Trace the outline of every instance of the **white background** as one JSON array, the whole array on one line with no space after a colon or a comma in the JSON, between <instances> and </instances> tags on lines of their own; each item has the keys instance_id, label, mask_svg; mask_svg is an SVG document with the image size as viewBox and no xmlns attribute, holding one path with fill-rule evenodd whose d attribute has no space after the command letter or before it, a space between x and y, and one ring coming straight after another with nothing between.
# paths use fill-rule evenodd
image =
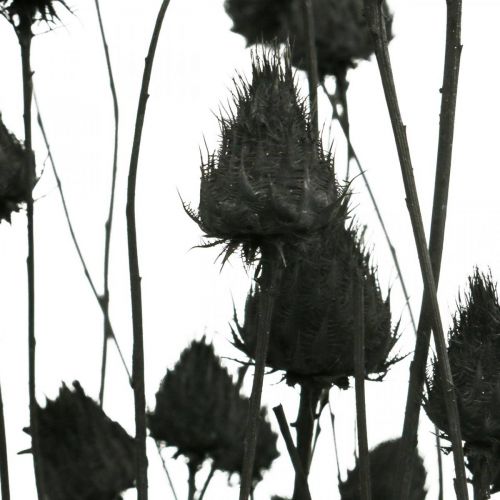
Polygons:
<instances>
[{"instance_id":1,"label":"white background","mask_svg":"<svg viewBox=\"0 0 500 500\"><path fill-rule=\"evenodd\" d=\"M242 38L230 32L231 23L220 0L171 0L159 45L151 86L140 160L137 196L141 271L143 282L147 399L150 409L161 378L191 340L207 333L222 356L241 357L229 344L233 296L240 311L251 281L236 257L220 272L216 250L189 249L200 242L201 232L184 214L176 190L197 207L199 184L199 149L205 137L210 149L217 147L218 125L213 113L227 100L235 71L248 71L249 55ZM112 156L113 118L105 65L93 2L71 1L76 15L63 15L63 24L36 37L33 46L34 81L46 126L78 236L93 277L101 287L104 226L108 203ZM439 295L444 324L449 325L458 292L477 263L484 271L490 266L494 277L500 276L499 199L498 117L500 113L498 57L500 5L494 0L464 0L462 61L447 231ZM98 396L102 331L102 316L83 275L64 220L49 162L36 192L37 396L54 398L62 381L80 380L89 395ZM390 47L403 117L407 128L425 224L429 226L435 165L445 29L445 0L393 0L395 38ZM119 174L111 266L111 318L128 361L131 356L131 325L125 223L126 176L143 64L160 1L101 0L121 107ZM28 422L26 263L25 213L0 226L0 375L5 407L13 500L35 499L31 457L16 453L29 447L29 439L21 430ZM364 61L350 76L349 102L353 141L371 183L403 267L414 311L418 313L422 288L405 202L398 162L376 64ZM400 434L405 401L408 359L390 372L384 383L367 383L370 446ZM390 254L361 181L355 181L353 202L360 222L368 225L367 233L384 291L391 287L394 322L402 316L403 338L399 346L403 354L413 349L413 335ZM22 139L22 93L19 52L16 37L7 22L0 20L0 110L5 124ZM105 405L106 412L133 434L133 398L115 351L111 347ZM331 433L327 418L311 471L311 489L314 500L338 499ZM354 390L340 394L336 389L331 396L336 409L342 473L354 464ZM291 495L293 470L284 448L281 456L256 492L256 499L267 499L272 494ZM276 376L267 379L263 399L269 407L282 402L290 421L295 417L299 392L282 384ZM429 499L435 499L437 472L432 427L423 415L419 442L428 470ZM336 126L329 134L330 107L323 95L319 102L326 143L333 138L339 173L345 168L345 145ZM149 474L151 500L171 497L152 441ZM168 461L180 498L186 497L186 469L181 459ZM237 489L228 490L226 476L218 474L206 499L236 498ZM445 457L446 498L453 498L451 457ZM40 169L46 160L46 152L35 126L34 144ZM233 372L236 364L227 360L227 365Z\"/></svg>"}]
</instances>

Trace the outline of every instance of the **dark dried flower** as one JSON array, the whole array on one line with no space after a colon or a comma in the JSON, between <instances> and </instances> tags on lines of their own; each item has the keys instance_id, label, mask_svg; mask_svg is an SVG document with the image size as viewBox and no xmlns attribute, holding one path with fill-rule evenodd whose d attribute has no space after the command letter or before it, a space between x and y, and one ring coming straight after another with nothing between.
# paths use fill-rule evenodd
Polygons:
<instances>
[{"instance_id":1,"label":"dark dried flower","mask_svg":"<svg viewBox=\"0 0 500 500\"><path fill-rule=\"evenodd\" d=\"M276 370L285 370L288 383L292 384L313 377L322 385L328 386L332 383L344 388L348 387L348 377L354 375L353 347L355 333L355 323L353 317L353 281L359 278L364 289L364 307L366 374L384 374L395 360L388 357L397 340L397 328L392 331L389 299L383 300L374 270L370 265L370 256L363 248L356 231L352 226L346 230L343 224L331 225L302 244L302 248L284 247L284 255L287 265L283 272L281 283L276 293L271 328L267 365ZM257 285L247 298L244 327L236 323L237 331L233 331L235 345L252 358L255 348L260 291Z\"/></svg>"},{"instance_id":2,"label":"dark dried flower","mask_svg":"<svg viewBox=\"0 0 500 500\"><path fill-rule=\"evenodd\" d=\"M58 19L55 4L58 3L65 7L68 11L69 9L64 0L0 0L0 14L4 15L10 22L17 26L19 23L24 22L30 25L37 21L51 22Z\"/></svg>"},{"instance_id":3,"label":"dark dried flower","mask_svg":"<svg viewBox=\"0 0 500 500\"><path fill-rule=\"evenodd\" d=\"M313 0L316 48L318 61L318 70L321 78L327 75L343 75L348 68L355 67L357 61L370 58L374 51L372 39L364 17L363 0ZM306 52L306 40L302 0L282 0L278 2L271 2L267 0L226 0L225 5L226 11L233 21L233 31L245 36L248 46L257 43L285 42L289 39L292 46L292 64L301 69L307 69ZM389 41L392 37L392 17L389 13L389 8L384 0L384 7L386 14L386 28Z\"/></svg>"},{"instance_id":4,"label":"dark dried flower","mask_svg":"<svg viewBox=\"0 0 500 500\"><path fill-rule=\"evenodd\" d=\"M41 456L40 463L46 487L50 500L117 500L121 492L133 486L135 476L133 440L119 424L108 418L96 402L86 395L78 382L73 382L73 391L63 384L57 398L53 401L48 400L45 408L39 408L38 412Z\"/></svg>"},{"instance_id":5,"label":"dark dried flower","mask_svg":"<svg viewBox=\"0 0 500 500\"><path fill-rule=\"evenodd\" d=\"M209 238L215 238L227 244L228 255L241 245L246 259L252 260L257 250L270 243L281 245L283 241L306 235L324 226L336 213L339 203L339 189L336 183L331 155L323 152L319 139L312 136L309 117L304 102L298 98L292 70L288 60L282 61L276 53L269 53L260 58L255 55L252 66L253 82L247 83L241 77L234 92L235 112L220 118L221 130L221 143L217 153L210 156L202 168L199 214L188 211Z\"/></svg>"},{"instance_id":6,"label":"dark dried flower","mask_svg":"<svg viewBox=\"0 0 500 500\"><path fill-rule=\"evenodd\" d=\"M382 442L369 453L370 461L370 469L372 500L399 500L400 497L397 488L398 482L394 480L394 472L398 470L398 451L400 439ZM411 500L424 500L427 494L425 487L426 477L426 471L424 467L422 458L419 455L417 450L414 451L412 482L409 498ZM348 472L348 476L346 481L339 484L339 489L341 496L341 500L361 500L361 495L359 489L359 470L358 463L353 470Z\"/></svg>"},{"instance_id":7,"label":"dark dried flower","mask_svg":"<svg viewBox=\"0 0 500 500\"><path fill-rule=\"evenodd\" d=\"M490 274L484 275L476 268L473 275L468 281L469 286L463 299L459 297L456 313L449 334L448 354L457 398L462 436L466 443L465 450L471 470L475 471L473 463L479 456L487 457L491 467L500 466L498 458L500 450L500 309L496 287ZM434 361L429 393L425 403L425 408L429 417L448 440L449 430L446 409L441 387L441 377L438 361Z\"/></svg>"},{"instance_id":8,"label":"dark dried flower","mask_svg":"<svg viewBox=\"0 0 500 500\"><path fill-rule=\"evenodd\" d=\"M0 114L0 223L3 219L10 223L12 212L16 212L20 209L20 204L28 201L29 194L25 152L23 145L18 141L14 135L9 132L3 123Z\"/></svg>"},{"instance_id":9,"label":"dark dried flower","mask_svg":"<svg viewBox=\"0 0 500 500\"><path fill-rule=\"evenodd\" d=\"M232 473L239 473L242 467L244 431L248 412L248 400L240 395L238 389L226 369L221 366L219 358L215 355L213 346L203 340L194 342L183 352L174 369L168 371L156 395L156 409L149 415L148 424L152 437L158 441L177 448L177 455L183 455L197 468L206 458L211 458L216 469ZM254 472L255 480L260 480L263 469L268 469L278 454L276 450L276 437L265 417L265 411L262 410L260 428Z\"/></svg>"}]
</instances>

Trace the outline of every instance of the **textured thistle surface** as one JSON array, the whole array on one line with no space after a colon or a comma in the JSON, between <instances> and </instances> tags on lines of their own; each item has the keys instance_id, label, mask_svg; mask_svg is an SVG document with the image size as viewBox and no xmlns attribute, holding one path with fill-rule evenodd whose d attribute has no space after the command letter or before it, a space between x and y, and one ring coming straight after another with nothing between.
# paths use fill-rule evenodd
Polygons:
<instances>
[{"instance_id":1,"label":"textured thistle surface","mask_svg":"<svg viewBox=\"0 0 500 500\"><path fill-rule=\"evenodd\" d=\"M12 212L18 211L22 203L27 202L28 196L28 182L25 152L24 148L14 135L9 132L3 123L0 116L0 222L3 220L10 222Z\"/></svg>"},{"instance_id":2,"label":"textured thistle surface","mask_svg":"<svg viewBox=\"0 0 500 500\"><path fill-rule=\"evenodd\" d=\"M276 294L271 329L267 365L276 370L285 370L289 384L310 376L327 385L334 383L341 387L348 387L348 377L354 375L354 356L353 352L355 331L353 291L354 281L359 278L364 289L364 310L366 373L383 375L395 360L390 358L390 354L397 340L397 328L392 330L389 299L383 300L368 252L364 251L354 228L345 228L341 222L329 226L323 231L296 246L286 246L283 253L286 263L279 289ZM237 321L233 335L236 346L252 358L255 349L260 292L257 285L247 298L244 326L240 326Z\"/></svg>"},{"instance_id":3,"label":"textured thistle surface","mask_svg":"<svg viewBox=\"0 0 500 500\"><path fill-rule=\"evenodd\" d=\"M48 22L58 19L56 8L56 4L62 5L69 10L64 0L0 0L0 13L13 22L17 23L16 18L26 20L28 20L30 24L36 21L41 20Z\"/></svg>"},{"instance_id":4,"label":"textured thistle surface","mask_svg":"<svg viewBox=\"0 0 500 500\"><path fill-rule=\"evenodd\" d=\"M372 500L400 500L398 486L398 482L394 480L394 472L398 470L398 450L400 439L396 439L383 442L369 452ZM426 471L423 464L423 461L416 449L414 452L412 481L409 498L411 500L425 500L427 493L425 488L426 476ZM341 496L341 500L361 500L359 488L359 469L358 464L353 470L348 472L348 476L345 482L340 482L339 489Z\"/></svg>"},{"instance_id":5,"label":"textured thistle surface","mask_svg":"<svg viewBox=\"0 0 500 500\"><path fill-rule=\"evenodd\" d=\"M180 359L172 370L168 370L156 395L156 409L149 414L148 423L151 435L154 439L169 446L177 448L177 455L184 455L193 465L198 466L206 459L211 458L216 469L236 474L241 471L243 455L243 443L248 407L248 400L241 396L229 373L221 366L219 358L215 354L212 346L202 340L193 342L181 355ZM254 472L255 479L260 479L262 471L269 468L278 454L276 448L277 437L272 431L263 411L260 423L260 428Z\"/></svg>"},{"instance_id":6,"label":"textured thistle surface","mask_svg":"<svg viewBox=\"0 0 500 500\"><path fill-rule=\"evenodd\" d=\"M78 382L74 382L72 391L65 385L60 389L59 396L53 401L48 400L45 408L39 408L38 412L42 471L47 492L50 500L117 500L121 492L133 486L135 476L133 454L133 440L119 424L108 418L96 402L86 395Z\"/></svg>"}]
</instances>

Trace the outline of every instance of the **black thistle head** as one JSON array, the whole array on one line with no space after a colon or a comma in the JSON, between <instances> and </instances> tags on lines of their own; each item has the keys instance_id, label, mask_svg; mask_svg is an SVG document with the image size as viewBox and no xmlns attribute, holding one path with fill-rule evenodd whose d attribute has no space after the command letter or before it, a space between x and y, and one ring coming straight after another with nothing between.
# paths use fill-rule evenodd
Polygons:
<instances>
[{"instance_id":1,"label":"black thistle head","mask_svg":"<svg viewBox=\"0 0 500 500\"><path fill-rule=\"evenodd\" d=\"M70 10L64 0L0 0L0 14L4 15L15 27L29 27L37 21L43 21L50 23L58 19L56 4L60 4L68 10Z\"/></svg>"},{"instance_id":2,"label":"black thistle head","mask_svg":"<svg viewBox=\"0 0 500 500\"><path fill-rule=\"evenodd\" d=\"M239 391L226 369L221 366L220 359L216 356L212 345L203 340L194 342L182 353L180 359L172 370L168 370L156 395L156 409L148 416L148 425L152 437L157 441L176 448L177 454L187 457L190 463L196 467L208 458L212 458L215 468L231 473L240 472L243 454L243 435L247 419L248 401L239 395ZM258 440L254 475L256 480L260 479L262 470L269 468L276 455L276 435L272 432L263 412L260 427L261 435Z\"/></svg>"},{"instance_id":3,"label":"black thistle head","mask_svg":"<svg viewBox=\"0 0 500 500\"><path fill-rule=\"evenodd\" d=\"M353 317L354 301L353 291L356 279L364 291L364 310L366 374L378 374L380 379L395 360L389 357L398 337L397 328L392 329L389 299L383 299L368 252L364 250L356 229L351 225L348 229L341 222L329 226L297 247L291 246L283 248L286 264L278 291L276 292L271 326L267 365L276 370L284 370L289 384L314 379L322 385L335 384L343 388L348 388L348 377L354 375L354 340L357 322ZM233 333L235 344L250 357L254 356L256 341L260 291L257 285L247 298L244 326L237 325Z\"/></svg>"},{"instance_id":4,"label":"black thistle head","mask_svg":"<svg viewBox=\"0 0 500 500\"><path fill-rule=\"evenodd\" d=\"M483 274L476 269L468 281L468 288L463 297L459 297L457 309L449 335L448 353L458 405L462 437L466 443L465 450L470 466L477 455L490 456L499 466L500 440L500 309L496 287L492 280L491 274ZM449 429L442 389L442 380L438 361L434 360L430 382L430 390L425 403L425 408L429 417L448 440Z\"/></svg>"},{"instance_id":5,"label":"black thistle head","mask_svg":"<svg viewBox=\"0 0 500 500\"><path fill-rule=\"evenodd\" d=\"M398 469L399 451L400 439L396 439L383 442L369 452L372 496L372 500L399 500L399 481L395 480L394 474ZM422 459L419 455L416 449L414 451L412 481L409 498L411 500L424 500L426 496L427 492L425 488L426 474ZM354 469L348 472L348 476L345 482L340 482L339 489L341 496L341 500L361 500L361 495L359 489L359 462Z\"/></svg>"},{"instance_id":6,"label":"black thistle head","mask_svg":"<svg viewBox=\"0 0 500 500\"><path fill-rule=\"evenodd\" d=\"M119 424L108 418L96 402L86 395L78 382L73 382L73 391L63 384L57 398L52 401L48 400L45 408L38 408L38 421L41 457L40 464L48 495L51 500L116 500L121 492L133 487L135 475L133 440Z\"/></svg>"},{"instance_id":7,"label":"black thistle head","mask_svg":"<svg viewBox=\"0 0 500 500\"><path fill-rule=\"evenodd\" d=\"M219 148L202 167L199 212L188 211L208 237L226 243L229 253L240 246L246 258L252 259L257 251L268 245L281 245L284 241L309 234L325 225L337 213L341 194L335 179L332 156L323 151L318 138L312 136L309 116L304 103L298 96L293 74L288 59L283 61L276 52L253 57L252 80L249 84L242 78L237 82L234 94L234 112L220 118L221 140Z\"/></svg>"},{"instance_id":8,"label":"black thistle head","mask_svg":"<svg viewBox=\"0 0 500 500\"><path fill-rule=\"evenodd\" d=\"M3 123L0 114L0 222L3 220L10 222L12 212L18 211L21 204L28 201L30 185L26 159L26 152L22 144L18 141L14 135L9 132Z\"/></svg>"},{"instance_id":9,"label":"black thistle head","mask_svg":"<svg viewBox=\"0 0 500 500\"><path fill-rule=\"evenodd\" d=\"M314 18L319 77L344 74L347 69L354 67L359 60L368 59L374 52L372 38L365 20L363 0L312 0ZM278 1L254 0L225 0L226 11L233 21L233 31L244 36L248 45L278 41L283 43L289 40L292 46L292 64L301 69L307 69L306 53L307 47L302 0L282 0ZM383 5L386 16L386 29L389 41L392 37L392 18L385 0Z\"/></svg>"}]
</instances>

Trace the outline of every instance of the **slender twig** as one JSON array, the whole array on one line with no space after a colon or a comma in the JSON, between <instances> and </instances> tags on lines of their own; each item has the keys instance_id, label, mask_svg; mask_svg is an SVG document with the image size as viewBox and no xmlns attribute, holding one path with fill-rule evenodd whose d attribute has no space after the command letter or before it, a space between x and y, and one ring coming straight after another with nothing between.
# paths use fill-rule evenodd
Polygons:
<instances>
[{"instance_id":1,"label":"slender twig","mask_svg":"<svg viewBox=\"0 0 500 500\"><path fill-rule=\"evenodd\" d=\"M285 414L281 404L273 408L281 433L285 441L288 453L295 471L296 476L301 478L303 485L303 490L307 500L311 500L311 496L309 490L306 476L302 467L301 459L295 446L293 440Z\"/></svg>"},{"instance_id":2,"label":"slender twig","mask_svg":"<svg viewBox=\"0 0 500 500\"><path fill-rule=\"evenodd\" d=\"M136 475L138 500L148 500L147 483L146 425L144 369L143 322L141 280L138 254L135 201L137 173L142 134L148 97L148 92L156 49L162 25L170 0L163 0L158 14L145 63L136 119L135 129L128 178L126 214L127 224L128 248L133 330L133 364L132 373L134 396L136 430L135 441Z\"/></svg>"},{"instance_id":3,"label":"slender twig","mask_svg":"<svg viewBox=\"0 0 500 500\"><path fill-rule=\"evenodd\" d=\"M443 467L442 460L441 443L441 439L439 435L439 430L435 426L436 442L436 447L438 467L438 481L439 487L438 500L444 500L444 484Z\"/></svg>"},{"instance_id":4,"label":"slender twig","mask_svg":"<svg viewBox=\"0 0 500 500\"><path fill-rule=\"evenodd\" d=\"M429 298L429 320L432 324L440 369L455 464L456 478L456 491L458 500L468 499L458 410L452 375L448 357L445 337L438 304L436 288L431 261L427 245L412 166L405 126L402 121L394 81L388 48L387 36L383 11L380 0L365 0L366 18L373 36L375 51L388 107L400 162L408 209L413 230L424 286Z\"/></svg>"},{"instance_id":5,"label":"slender twig","mask_svg":"<svg viewBox=\"0 0 500 500\"><path fill-rule=\"evenodd\" d=\"M156 445L159 456L161 460L163 469L165 473L171 490L174 498L174 500L178 500L177 494L169 472L165 458L164 458L162 453L162 449L159 443L157 442L156 441Z\"/></svg>"},{"instance_id":6,"label":"slender twig","mask_svg":"<svg viewBox=\"0 0 500 500\"><path fill-rule=\"evenodd\" d=\"M196 476L198 469L198 465L196 465L189 461L188 465L188 469L189 473L188 478L188 500L193 500L195 499L196 489Z\"/></svg>"},{"instance_id":7,"label":"slender twig","mask_svg":"<svg viewBox=\"0 0 500 500\"><path fill-rule=\"evenodd\" d=\"M2 391L1 390L1 383L0 385L0 474L1 496L2 500L10 500L9 472L8 465L7 444L5 426Z\"/></svg>"},{"instance_id":8,"label":"slender twig","mask_svg":"<svg viewBox=\"0 0 500 500\"><path fill-rule=\"evenodd\" d=\"M32 73L30 60L32 35L30 18L24 15L20 19L20 23L17 29L17 34L21 49L24 109L24 118L25 148L28 186L27 207L27 225L28 247L27 267L28 283L28 335L29 357L29 397L30 419L30 432L32 439L35 479L39 500L45 499L45 488L40 460L41 459L39 437L38 414L38 408L36 400L36 351L35 328L35 257L34 234L34 212L33 191L36 180L36 170L34 156L32 148L32 118L31 114L32 96Z\"/></svg>"},{"instance_id":9,"label":"slender twig","mask_svg":"<svg viewBox=\"0 0 500 500\"><path fill-rule=\"evenodd\" d=\"M210 470L210 471L206 479L199 496L197 500L203 500L204 497L210 483L213 477L216 470L216 469L213 463Z\"/></svg>"},{"instance_id":10,"label":"slender twig","mask_svg":"<svg viewBox=\"0 0 500 500\"><path fill-rule=\"evenodd\" d=\"M114 118L114 143L112 173L111 189L108 216L105 225L104 266L103 293L102 300L104 316L103 347L101 369L101 381L99 395L99 401L101 406L103 406L106 371L108 341L112 335L109 329L109 268L111 236L113 220L118 154L119 132L119 109L116 89L109 51L103 24L100 7L99 0L95 0L95 5L102 42L105 56L109 79L109 85L112 97Z\"/></svg>"},{"instance_id":11,"label":"slender twig","mask_svg":"<svg viewBox=\"0 0 500 500\"><path fill-rule=\"evenodd\" d=\"M356 410L358 435L360 496L361 500L371 500L370 461L368 445L365 394L365 336L364 313L364 292L360 274L356 273L353 280L353 297L354 301L353 314L353 319L355 327L354 344L354 361L355 383Z\"/></svg>"},{"instance_id":12,"label":"slender twig","mask_svg":"<svg viewBox=\"0 0 500 500\"><path fill-rule=\"evenodd\" d=\"M341 477L339 456L336 436L335 423L335 415L332 409L330 398L329 397L328 403L330 415L332 430L334 446L334 450L335 454L337 469L337 475L339 482Z\"/></svg>"},{"instance_id":13,"label":"slender twig","mask_svg":"<svg viewBox=\"0 0 500 500\"><path fill-rule=\"evenodd\" d=\"M336 94L342 108L342 115L335 110L342 128L345 135L348 147L347 150L346 182L348 181L350 176L350 162L353 157L352 150L350 146L350 127L348 107L347 94L348 86L349 84L347 80L347 69L345 69L339 71L335 76L336 82Z\"/></svg>"},{"instance_id":14,"label":"slender twig","mask_svg":"<svg viewBox=\"0 0 500 500\"><path fill-rule=\"evenodd\" d=\"M453 145L455 113L457 96L461 48L461 0L448 0L447 5L447 30L441 106L437 160L429 249L433 275L437 286L439 282L443 249L446 220ZM431 331L429 297L427 291L424 291L421 313L419 320L414 358L410 368L410 374L401 448L402 458L400 462L404 468L401 474L401 499L408 499L413 468L411 462L414 455L411 451L417 446L421 401L425 378Z\"/></svg>"},{"instance_id":15,"label":"slender twig","mask_svg":"<svg viewBox=\"0 0 500 500\"><path fill-rule=\"evenodd\" d=\"M248 500L252 489L254 466L260 414L260 406L269 340L271 321L276 289L280 282L282 271L282 262L273 254L268 256L266 249L262 249L262 274L260 280L260 299L259 306L260 312L258 320L257 343L255 353L255 371L249 405L245 436L244 453L239 500Z\"/></svg>"},{"instance_id":16,"label":"slender twig","mask_svg":"<svg viewBox=\"0 0 500 500\"><path fill-rule=\"evenodd\" d=\"M103 303L91 276L76 235L70 215L60 177L53 156L52 151L44 125L36 93L35 91L33 94L35 105L37 112L37 120L45 145L52 169L61 201L66 221L72 241L82 266L86 278L97 302L104 316L105 321L107 317L109 332L115 344L122 364L126 372L130 385L132 381L131 375L122 351L115 334L110 319L105 313Z\"/></svg>"}]
</instances>

